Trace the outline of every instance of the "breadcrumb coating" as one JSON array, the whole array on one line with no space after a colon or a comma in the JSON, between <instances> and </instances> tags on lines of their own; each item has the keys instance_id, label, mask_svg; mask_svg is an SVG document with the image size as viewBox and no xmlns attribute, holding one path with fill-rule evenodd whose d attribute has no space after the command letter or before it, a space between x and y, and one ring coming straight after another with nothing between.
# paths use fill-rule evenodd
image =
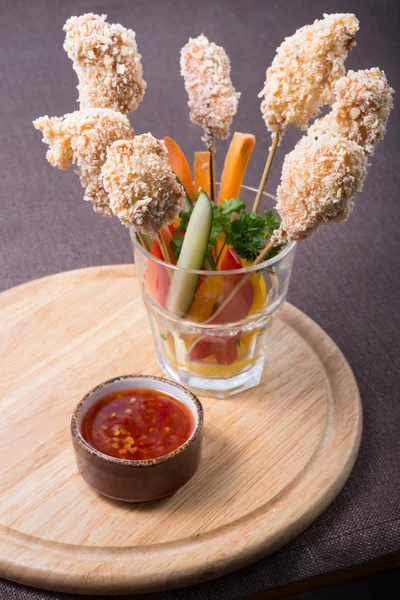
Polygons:
<instances>
[{"instance_id":1,"label":"breadcrumb coating","mask_svg":"<svg viewBox=\"0 0 400 600\"><path fill-rule=\"evenodd\" d=\"M317 139L323 135L335 135L333 136L342 135L347 138L347 136L340 132L333 114L333 111L331 111L323 117L316 119L310 127L309 127L307 135L311 138Z\"/></svg>"},{"instance_id":2,"label":"breadcrumb coating","mask_svg":"<svg viewBox=\"0 0 400 600\"><path fill-rule=\"evenodd\" d=\"M320 112L320 107L333 101L333 83L345 74L344 62L350 49L355 45L354 36L360 24L354 14L340 14L324 15L324 18L296 31L294 35L287 37L278 49L275 58L267 71L265 85L259 97L265 96L260 108L268 129L274 134L282 136L290 125L306 130L309 119L316 117Z\"/></svg>"},{"instance_id":3,"label":"breadcrumb coating","mask_svg":"<svg viewBox=\"0 0 400 600\"><path fill-rule=\"evenodd\" d=\"M393 104L393 95L394 91L389 85L384 72L377 68L367 70L349 71L347 75L338 80L335 85L335 95L336 99L332 107L332 111L323 118L317 120L309 129L309 136L318 137L326 133L337 135L342 135L362 146L368 155L372 155L376 146L383 138L386 132L386 126Z\"/></svg>"},{"instance_id":4,"label":"breadcrumb coating","mask_svg":"<svg viewBox=\"0 0 400 600\"><path fill-rule=\"evenodd\" d=\"M230 77L230 61L224 49L209 41L203 34L194 39L190 38L188 43L182 48L180 61L181 71L189 97L190 118L192 122L202 127L205 133L204 140L209 145L211 135L224 140L228 136L233 117L237 111L240 94L233 88Z\"/></svg>"},{"instance_id":5,"label":"breadcrumb coating","mask_svg":"<svg viewBox=\"0 0 400 600\"><path fill-rule=\"evenodd\" d=\"M73 67L77 74L79 82L78 87L80 108L109 108L125 114L136 109L143 98L147 83L142 78L143 71L141 63L141 56L138 52L134 31L125 28L119 24L110 24L106 22L107 15L99 15L88 13L77 17L72 17L68 19L64 27L66 34L64 48L73 63Z\"/></svg>"},{"instance_id":6,"label":"breadcrumb coating","mask_svg":"<svg viewBox=\"0 0 400 600\"><path fill-rule=\"evenodd\" d=\"M282 170L281 183L277 192L278 199L276 207L282 219L280 229L275 232L274 241L289 240L303 240L313 235L322 224L332 221L341 222L346 220L353 208L353 198L361 189L367 174L367 159L363 149L356 143L340 136L323 135L316 140L305 135L291 152L286 156Z\"/></svg>"},{"instance_id":7,"label":"breadcrumb coating","mask_svg":"<svg viewBox=\"0 0 400 600\"><path fill-rule=\"evenodd\" d=\"M59 169L66 170L73 164L77 165L81 183L85 190L84 199L90 201L95 211L108 216L112 216L107 195L100 181L101 168L105 161L107 147L117 140L133 137L134 133L127 117L110 109L94 109L90 108L68 114L61 118L45 116L33 121L34 127L43 133L43 142L49 145L46 157L51 164Z\"/></svg>"},{"instance_id":8,"label":"breadcrumb coating","mask_svg":"<svg viewBox=\"0 0 400 600\"><path fill-rule=\"evenodd\" d=\"M115 142L107 151L107 159L102 169L102 179L103 185L109 196L111 211L127 226L132 226L140 233L145 233L155 236L161 228L169 224L178 216L181 211L185 195L184 187L176 181L176 177L168 163L167 149L164 143L149 133L137 136L132 139Z\"/></svg>"}]
</instances>

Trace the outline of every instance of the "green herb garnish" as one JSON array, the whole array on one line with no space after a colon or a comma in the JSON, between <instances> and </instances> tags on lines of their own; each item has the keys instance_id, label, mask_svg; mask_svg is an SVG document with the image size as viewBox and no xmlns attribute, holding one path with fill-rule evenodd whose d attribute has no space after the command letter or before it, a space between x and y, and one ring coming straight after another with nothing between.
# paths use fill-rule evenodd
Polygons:
<instances>
[{"instance_id":1,"label":"green herb garnish","mask_svg":"<svg viewBox=\"0 0 400 600\"><path fill-rule=\"evenodd\" d=\"M208 249L207 257L211 263L218 262L218 256L215 262L212 253L212 247L216 246L218 237L222 234L224 235L224 245L228 244L233 247L238 256L251 262L255 260L262 250L268 237L272 235L273 231L279 227L279 219L271 210L264 213L264 217L254 213L246 212L246 204L239 198L232 198L221 204L212 203L213 219ZM180 213L181 222L175 233L170 245L175 258L178 260L183 241L182 233L186 231L193 208L189 211ZM281 247L277 247L271 249L266 258L270 258L278 253Z\"/></svg>"},{"instance_id":2,"label":"green herb garnish","mask_svg":"<svg viewBox=\"0 0 400 600\"><path fill-rule=\"evenodd\" d=\"M230 229L229 242L232 246L239 256L251 262L255 260L260 253L265 244L265 239L268 235L268 231L265 220L260 216L254 213L244 213L237 219L232 221Z\"/></svg>"}]
</instances>

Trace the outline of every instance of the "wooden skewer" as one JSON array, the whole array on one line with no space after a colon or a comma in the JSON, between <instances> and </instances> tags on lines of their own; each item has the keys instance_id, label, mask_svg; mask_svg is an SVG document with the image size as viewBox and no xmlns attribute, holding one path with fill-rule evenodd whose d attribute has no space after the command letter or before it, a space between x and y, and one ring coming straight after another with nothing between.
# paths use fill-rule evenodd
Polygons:
<instances>
[{"instance_id":1,"label":"wooden skewer","mask_svg":"<svg viewBox=\"0 0 400 600\"><path fill-rule=\"evenodd\" d=\"M208 150L210 151L210 180L211 186L210 184L211 200L215 203L217 199L216 192L216 186L215 163L215 142L213 133L210 132L210 142L208 146Z\"/></svg>"},{"instance_id":2,"label":"wooden skewer","mask_svg":"<svg viewBox=\"0 0 400 600\"><path fill-rule=\"evenodd\" d=\"M212 203L217 201L216 188L215 162L215 141L214 134L209 130L206 136L208 140L207 147L210 154L210 194ZM214 260L216 259L214 246L211 251L213 256Z\"/></svg>"},{"instance_id":3,"label":"wooden skewer","mask_svg":"<svg viewBox=\"0 0 400 600\"><path fill-rule=\"evenodd\" d=\"M268 156L264 170L259 187L255 201L252 210L253 213L256 213L258 210L259 204L264 190L272 163L275 153L277 147L280 139L278 134L275 134L272 143Z\"/></svg>"},{"instance_id":4,"label":"wooden skewer","mask_svg":"<svg viewBox=\"0 0 400 600\"><path fill-rule=\"evenodd\" d=\"M256 265L260 263L265 257L272 248L274 245L274 243L271 239L266 246L263 249L259 255L252 264L252 265Z\"/></svg>"},{"instance_id":5,"label":"wooden skewer","mask_svg":"<svg viewBox=\"0 0 400 600\"><path fill-rule=\"evenodd\" d=\"M163 237L162 236L160 232L158 232L157 235L157 239L160 245L161 251L163 255L164 261L169 264L171 264L171 262L168 250Z\"/></svg>"},{"instance_id":6,"label":"wooden skewer","mask_svg":"<svg viewBox=\"0 0 400 600\"><path fill-rule=\"evenodd\" d=\"M136 233L141 245L142 245L145 250L149 251L149 248L144 237L141 233L137 232Z\"/></svg>"},{"instance_id":7,"label":"wooden skewer","mask_svg":"<svg viewBox=\"0 0 400 600\"><path fill-rule=\"evenodd\" d=\"M228 304L232 301L235 296L251 277L253 273L249 273L241 278L237 285L235 286L227 297L209 318L202 323L203 325L212 322L215 318L219 316ZM265 257L274 245L274 244L271 240L263 249L259 255L252 264L252 266L260 263Z\"/></svg>"}]
</instances>

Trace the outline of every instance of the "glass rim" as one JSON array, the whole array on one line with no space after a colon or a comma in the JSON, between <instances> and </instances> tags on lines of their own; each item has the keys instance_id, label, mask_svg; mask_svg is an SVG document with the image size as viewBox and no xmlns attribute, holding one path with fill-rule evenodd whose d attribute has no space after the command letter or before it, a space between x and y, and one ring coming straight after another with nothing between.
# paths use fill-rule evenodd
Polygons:
<instances>
[{"instance_id":1,"label":"glass rim","mask_svg":"<svg viewBox=\"0 0 400 600\"><path fill-rule=\"evenodd\" d=\"M295 241L288 242L284 249L275 256L270 259L261 262L255 265L251 265L247 267L242 267L238 269L226 270L203 270L182 268L159 259L153 255L140 244L136 236L136 232L134 227L130 226L129 229L131 240L135 247L145 256L152 261L161 265L168 269L196 275L209 276L223 276L245 274L259 271L272 266L278 263L288 255L291 251L295 249L297 242ZM246 185L242 185L242 188L257 193L257 189ZM263 195L276 200L275 196L267 192L263 192ZM216 183L219 185L220 181Z\"/></svg>"}]
</instances>

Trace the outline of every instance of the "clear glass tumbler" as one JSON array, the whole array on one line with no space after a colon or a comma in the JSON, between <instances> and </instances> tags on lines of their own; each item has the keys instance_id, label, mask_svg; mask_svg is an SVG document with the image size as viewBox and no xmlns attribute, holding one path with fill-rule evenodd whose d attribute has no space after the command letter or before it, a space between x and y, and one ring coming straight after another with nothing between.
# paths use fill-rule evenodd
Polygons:
<instances>
[{"instance_id":1,"label":"clear glass tumbler","mask_svg":"<svg viewBox=\"0 0 400 600\"><path fill-rule=\"evenodd\" d=\"M145 305L148 313L158 362L163 372L200 395L221 398L228 397L259 384L267 351L268 333L285 301L295 253L296 243L290 243L282 249L278 255L257 265L229 271L206 271L184 270L155 258L140 245L132 228L131 236L137 272ZM169 294L174 285L174 278L180 278L184 274L195 282L196 290L192 305L186 314L178 314L169 308ZM249 207L255 198L256 189L243 186L240 197ZM273 197L264 193L260 212L271 208L274 204ZM234 297L222 310L218 308L240 282L240 287Z\"/></svg>"}]
</instances>

